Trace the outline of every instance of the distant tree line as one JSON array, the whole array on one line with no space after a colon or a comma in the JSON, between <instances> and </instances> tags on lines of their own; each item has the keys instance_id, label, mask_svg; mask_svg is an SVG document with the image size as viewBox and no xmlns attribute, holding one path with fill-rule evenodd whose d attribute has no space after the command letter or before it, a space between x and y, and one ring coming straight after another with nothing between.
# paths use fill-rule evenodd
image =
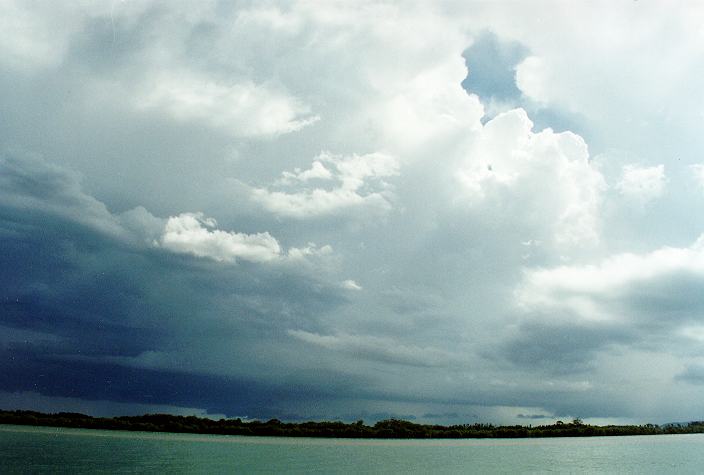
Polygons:
<instances>
[{"instance_id":1,"label":"distant tree line","mask_svg":"<svg viewBox=\"0 0 704 475\"><path fill-rule=\"evenodd\" d=\"M599 426L584 424L579 418L567 423L560 421L550 425L527 426L498 426L478 423L446 426L419 424L397 419L388 419L366 426L363 421L348 423L336 421L320 422L286 423L276 419L265 421L244 421L238 418L216 420L191 416L179 416L164 414L151 414L140 416L126 416L107 418L64 412L49 414L32 411L0 411L0 424L8 424L112 430L263 436L350 438L386 438L409 439L434 438L521 438L566 437L646 435L694 433L704 433L704 421L696 421L683 424L653 425L613 425Z\"/></svg>"}]
</instances>

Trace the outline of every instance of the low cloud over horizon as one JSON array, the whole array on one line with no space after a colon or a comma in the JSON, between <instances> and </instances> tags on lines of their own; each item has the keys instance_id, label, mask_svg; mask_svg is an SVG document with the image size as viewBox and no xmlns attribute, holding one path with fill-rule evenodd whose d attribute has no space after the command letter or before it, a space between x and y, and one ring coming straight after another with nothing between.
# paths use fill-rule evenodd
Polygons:
<instances>
[{"instance_id":1,"label":"low cloud over horizon","mask_svg":"<svg viewBox=\"0 0 704 475\"><path fill-rule=\"evenodd\" d=\"M666 422L704 419L704 187L702 61L704 7L654 2L577 5L549 2L519 4L392 2L193 2L187 5L156 0L141 2L2 3L0 18L5 34L0 43L0 332L0 407L112 415L154 412L255 418L373 420L394 416L431 423L551 421L578 417L586 421Z\"/></svg>"}]
</instances>

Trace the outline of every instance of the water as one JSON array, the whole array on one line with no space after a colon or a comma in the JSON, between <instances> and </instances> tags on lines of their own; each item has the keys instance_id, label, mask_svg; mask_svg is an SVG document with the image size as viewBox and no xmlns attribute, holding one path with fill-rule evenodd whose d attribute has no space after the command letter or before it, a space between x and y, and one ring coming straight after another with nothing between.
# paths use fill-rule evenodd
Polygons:
<instances>
[{"instance_id":1,"label":"water","mask_svg":"<svg viewBox=\"0 0 704 475\"><path fill-rule=\"evenodd\" d=\"M702 473L704 465L704 434L594 438L458 440L397 440L276 438L109 431L0 425L0 473L311 473L550 473Z\"/></svg>"}]
</instances>

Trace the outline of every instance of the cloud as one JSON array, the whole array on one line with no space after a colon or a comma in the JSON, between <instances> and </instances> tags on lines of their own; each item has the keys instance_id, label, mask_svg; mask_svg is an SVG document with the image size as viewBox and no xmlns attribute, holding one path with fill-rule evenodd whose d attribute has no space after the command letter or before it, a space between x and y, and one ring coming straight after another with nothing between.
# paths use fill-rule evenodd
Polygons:
<instances>
[{"instance_id":1,"label":"cloud","mask_svg":"<svg viewBox=\"0 0 704 475\"><path fill-rule=\"evenodd\" d=\"M82 191L79 175L62 167L49 163L37 156L12 152L4 152L0 157L0 207L15 213L44 214L71 221L117 239L129 240L130 236L120 224L118 218L110 213L104 204Z\"/></svg>"},{"instance_id":2,"label":"cloud","mask_svg":"<svg viewBox=\"0 0 704 475\"><path fill-rule=\"evenodd\" d=\"M117 4L106 2L79 2L62 5L41 5L12 0L0 4L0 27L8 33L0 44L0 62L10 69L19 71L23 74L41 73L49 69L55 70L65 63L77 38L86 33L86 26L96 21L108 20L106 26L110 30L110 38L114 47L116 29L121 26L130 25L155 6L152 2L121 2Z\"/></svg>"},{"instance_id":3,"label":"cloud","mask_svg":"<svg viewBox=\"0 0 704 475\"><path fill-rule=\"evenodd\" d=\"M381 362L424 367L442 366L452 359L453 355L437 348L405 345L387 338L364 335L352 335L348 334L326 335L299 330L288 330L288 334L294 338L330 350L351 353L357 357Z\"/></svg>"},{"instance_id":4,"label":"cloud","mask_svg":"<svg viewBox=\"0 0 704 475\"><path fill-rule=\"evenodd\" d=\"M341 283L341 287L348 290L362 290L362 288L358 283L353 280L349 279L350 280L346 280Z\"/></svg>"},{"instance_id":5,"label":"cloud","mask_svg":"<svg viewBox=\"0 0 704 475\"><path fill-rule=\"evenodd\" d=\"M208 218L200 213L182 213L177 216L173 216L168 219L158 239L152 242L160 247L176 253L190 254L195 256L209 258L217 261L235 263L238 259L258 263L275 262L310 263L311 258L319 259L329 255L334 251L330 245L319 246L312 242L303 247L291 247L285 253L276 239L267 232L252 234L239 233L217 229L217 222L212 218ZM129 216L133 216L137 212L133 210Z\"/></svg>"},{"instance_id":6,"label":"cloud","mask_svg":"<svg viewBox=\"0 0 704 475\"><path fill-rule=\"evenodd\" d=\"M0 6L0 26L6 33L5 37L0 44L0 61L8 66L22 70L50 67L60 64L68 46L68 38L73 31L75 25L70 21L65 21L56 22L51 20L49 15L42 15L39 10L21 2L7 1ZM63 16L60 8L53 11L59 16Z\"/></svg>"},{"instance_id":7,"label":"cloud","mask_svg":"<svg viewBox=\"0 0 704 475\"><path fill-rule=\"evenodd\" d=\"M522 14L534 21L524 22L509 17L499 5L487 14L485 24L501 38L511 39L524 45L532 53L517 69L517 82L524 94L545 108L577 114L578 120L589 132L590 144L598 151L615 150L637 152L636 156L646 154L654 161L676 149L680 159L683 153L692 159L700 141L692 124L699 120L700 106L691 107L692 99L700 105L701 95L693 90L691 78L699 74L696 58L702 53L701 34L693 19L701 15L701 10L678 9L665 13L659 4L624 3L609 9L609 20L600 22L602 8L588 5L568 11L551 2L538 9L525 5ZM666 15L672 27L652 29L662 15ZM553 24L549 32L541 27L540 22L549 17ZM634 26L628 34L622 27L627 22ZM671 131L667 139L661 136L664 127ZM660 66L655 70L651 67L659 59Z\"/></svg>"},{"instance_id":8,"label":"cloud","mask_svg":"<svg viewBox=\"0 0 704 475\"><path fill-rule=\"evenodd\" d=\"M607 258L596 264L566 266L544 269L527 269L521 284L516 291L517 325L504 353L513 364L534 368L539 367L553 374L569 374L597 370L597 362L608 355L635 348L684 356L697 353L703 327L704 301L698 290L704 283L704 254L700 238L692 246L681 248L661 248L645 254L618 254Z\"/></svg>"},{"instance_id":9,"label":"cloud","mask_svg":"<svg viewBox=\"0 0 704 475\"><path fill-rule=\"evenodd\" d=\"M304 170L297 169L292 172L283 171L281 179L277 181L277 184L282 185L288 185L300 182L304 183L314 179L325 180L332 180L334 177L330 170L324 166L321 160L315 160L310 169Z\"/></svg>"},{"instance_id":10,"label":"cloud","mask_svg":"<svg viewBox=\"0 0 704 475\"><path fill-rule=\"evenodd\" d=\"M540 103L547 103L550 99L549 90L546 86L548 82L548 74L546 62L538 56L529 56L516 66L516 84L523 94Z\"/></svg>"},{"instance_id":11,"label":"cloud","mask_svg":"<svg viewBox=\"0 0 704 475\"><path fill-rule=\"evenodd\" d=\"M652 167L643 167L636 165L631 164L623 166L621 180L615 185L620 194L631 200L644 204L660 197L664 192L667 180L664 169L664 165L660 165Z\"/></svg>"},{"instance_id":12,"label":"cloud","mask_svg":"<svg viewBox=\"0 0 704 475\"><path fill-rule=\"evenodd\" d=\"M0 162L0 206L19 212L48 214L60 219L68 219L115 239L137 246L158 247L172 252L204 257L223 262L234 262L242 260L258 263L278 261L302 262L311 257L319 258L333 253L330 245L317 246L314 242L302 247L292 247L285 253L277 240L267 232L251 234L224 231L216 228L217 222L201 213L183 213L164 219L156 217L143 207L139 206L119 214L112 214L104 204L82 190L79 177L69 170L49 163L38 157L5 153Z\"/></svg>"},{"instance_id":13,"label":"cloud","mask_svg":"<svg viewBox=\"0 0 704 475\"><path fill-rule=\"evenodd\" d=\"M240 259L256 262L267 262L279 258L281 254L281 248L277 240L268 233L249 234L230 232L214 229L217 224L212 218L205 218L202 213L183 213L177 216L169 217L160 240L160 245L164 248L175 252L192 254L201 257L208 257L218 261L233 261Z\"/></svg>"},{"instance_id":14,"label":"cloud","mask_svg":"<svg viewBox=\"0 0 704 475\"><path fill-rule=\"evenodd\" d=\"M704 164L694 164L689 166L690 171L691 170L694 179L700 187L704 188Z\"/></svg>"},{"instance_id":15,"label":"cloud","mask_svg":"<svg viewBox=\"0 0 704 475\"><path fill-rule=\"evenodd\" d=\"M49 397L34 391L22 391L12 392L0 391L0 406L5 410L25 410L30 406L34 410L47 413L66 412L78 412L99 417L106 417L167 413L176 415L204 417L215 419L227 417L223 414L213 414L204 409L198 408L176 406L128 403L105 400L88 400L79 398L63 397Z\"/></svg>"},{"instance_id":16,"label":"cloud","mask_svg":"<svg viewBox=\"0 0 704 475\"><path fill-rule=\"evenodd\" d=\"M384 179L398 174L398 161L387 154L375 153L364 155L340 156L322 152L315 160L308 170L297 169L292 172L284 172L273 188L252 188L251 197L268 211L280 216L299 219L311 218L334 214L357 208L381 211L390 210L393 195L390 186ZM286 185L294 187L294 191L277 191ZM311 182L319 182L318 186L308 184ZM329 183L327 188L322 186Z\"/></svg>"},{"instance_id":17,"label":"cloud","mask_svg":"<svg viewBox=\"0 0 704 475\"><path fill-rule=\"evenodd\" d=\"M507 203L516 204L515 219L526 226L527 235L547 242L551 241L559 245L572 245L599 242L599 212L605 183L601 173L589 164L586 142L579 136L570 132L556 133L549 129L536 133L532 131L533 124L523 109L516 109L499 115L487 123L473 146L466 164L456 175L471 206L489 206L505 207ZM536 232L543 233L549 229L549 234L535 236ZM504 213L506 209L497 208L497 212ZM526 213L525 209L537 211Z\"/></svg>"},{"instance_id":18,"label":"cloud","mask_svg":"<svg viewBox=\"0 0 704 475\"><path fill-rule=\"evenodd\" d=\"M541 371L554 376L570 377L595 370L595 361L597 353L617 344L630 343L636 338L624 327L609 325L602 322L582 322L577 319L570 320L571 314L565 312L561 314L563 320L550 320L554 315L532 315L520 323L516 335L503 343L495 353L505 358L517 367L534 371Z\"/></svg>"},{"instance_id":19,"label":"cloud","mask_svg":"<svg viewBox=\"0 0 704 475\"><path fill-rule=\"evenodd\" d=\"M238 411L240 402L261 412L255 401L262 399L247 397L232 405L231 395L244 391L244 386L260 388L263 395L274 391L270 374L286 374L292 368L281 361L291 361L294 369L300 360L290 356L298 351L285 343L290 338L276 337L279 325L316 327L319 318L344 302L337 277L314 265L315 259L331 252L330 246L293 248L286 255L267 232L255 236L212 229L215 223L199 214L180 214L167 220L156 218L142 207L115 215L81 188L74 174L33 157L5 158L0 169L0 392L36 391L58 404L75 404L76 398L85 400L86 411L102 411L108 406L94 401L113 401L113 410L126 411L126 404L133 404L133 410L149 407L219 407L221 411ZM169 246L177 242L179 252L157 247L147 238L163 231ZM211 387L203 400L197 391L185 394L172 385ZM282 353L263 350L270 341L283 338ZM251 261L249 265L223 266L215 258ZM213 259L191 259L177 254L202 252ZM272 261L307 265L260 265ZM246 368L232 363L248 359ZM46 402L40 398L33 400L40 406Z\"/></svg>"},{"instance_id":20,"label":"cloud","mask_svg":"<svg viewBox=\"0 0 704 475\"><path fill-rule=\"evenodd\" d=\"M528 419L532 420L541 419L548 419L552 417L544 414L518 414L517 417L521 419Z\"/></svg>"},{"instance_id":21,"label":"cloud","mask_svg":"<svg viewBox=\"0 0 704 475\"><path fill-rule=\"evenodd\" d=\"M333 252L333 248L329 245L318 246L318 245L312 242L301 248L295 247L291 247L287 252L287 260L294 262L300 262L312 257L317 258L321 258L329 255Z\"/></svg>"},{"instance_id":22,"label":"cloud","mask_svg":"<svg viewBox=\"0 0 704 475\"><path fill-rule=\"evenodd\" d=\"M704 384L704 365L688 365L683 372L680 373L675 376L676 380L696 385L700 385Z\"/></svg>"},{"instance_id":23,"label":"cloud","mask_svg":"<svg viewBox=\"0 0 704 475\"><path fill-rule=\"evenodd\" d=\"M690 246L685 248L665 247L646 254L618 254L607 258L595 265L573 266L562 266L550 269L539 269L526 272L524 282L517 295L518 302L527 309L556 307L569 308L572 314L588 320L608 320L628 318L620 308L618 312L609 311L609 307L620 301L632 305L647 301L653 304L659 303L659 308L651 308L649 314L680 309L685 313L689 308L695 318L699 307L697 294L688 295L684 290L691 284L704 277L704 254L701 238Z\"/></svg>"},{"instance_id":24,"label":"cloud","mask_svg":"<svg viewBox=\"0 0 704 475\"><path fill-rule=\"evenodd\" d=\"M146 81L145 90L136 106L147 109L159 108L167 112L175 119L206 123L239 137L263 137L294 132L315 122L321 118L310 114L310 108L294 98L265 84L255 84L250 81L238 83L225 83L184 71L171 71L157 74Z\"/></svg>"},{"instance_id":25,"label":"cloud","mask_svg":"<svg viewBox=\"0 0 704 475\"><path fill-rule=\"evenodd\" d=\"M4 105L0 144L48 157L39 161L8 152L0 164L0 390L19 391L90 401L212 409L253 416L375 414L476 414L473 420L523 422L517 414L595 415L680 420L702 411L703 387L675 376L699 365L703 331L699 244L688 245L703 229L692 208L702 197L691 176L701 158L701 22L698 8L667 8L642 2L562 8L556 3L505 6L498 2L469 5L310 2L224 5L207 0L182 9L163 2L4 3L0 22L9 33L0 46L0 102ZM634 166L633 192L622 194L623 164ZM640 199L648 203L648 213L632 213Z\"/></svg>"}]
</instances>

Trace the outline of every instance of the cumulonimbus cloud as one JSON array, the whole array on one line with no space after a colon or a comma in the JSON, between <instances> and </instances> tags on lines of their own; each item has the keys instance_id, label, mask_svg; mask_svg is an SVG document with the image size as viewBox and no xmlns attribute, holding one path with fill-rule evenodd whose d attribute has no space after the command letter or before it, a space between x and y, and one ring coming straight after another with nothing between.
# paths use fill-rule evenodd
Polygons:
<instances>
[{"instance_id":1,"label":"cumulonimbus cloud","mask_svg":"<svg viewBox=\"0 0 704 475\"><path fill-rule=\"evenodd\" d=\"M514 203L519 206L514 217L514 226L522 223L528 235L550 231L545 237L560 245L580 245L598 242L600 234L599 214L605 182L600 172L590 165L587 145L581 137L571 132L554 133L550 128L539 132L532 132L533 123L522 108L500 114L486 124L477 136L465 165L458 170L457 177L466 199L471 206L488 207L501 203ZM540 211L526 213L526 209Z\"/></svg>"}]
</instances>

